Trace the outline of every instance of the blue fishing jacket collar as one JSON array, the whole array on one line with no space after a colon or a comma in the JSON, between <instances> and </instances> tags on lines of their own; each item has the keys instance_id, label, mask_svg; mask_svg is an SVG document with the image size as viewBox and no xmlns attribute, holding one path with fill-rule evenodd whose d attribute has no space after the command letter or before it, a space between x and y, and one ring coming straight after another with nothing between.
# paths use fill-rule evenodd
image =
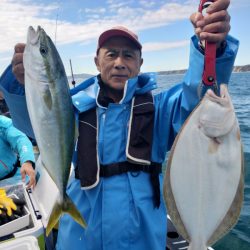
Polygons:
<instances>
[{"instance_id":1,"label":"blue fishing jacket collar","mask_svg":"<svg viewBox=\"0 0 250 250\"><path fill-rule=\"evenodd\" d=\"M95 76L86 80L74 88L71 89L72 101L77 113L81 113L97 106L104 108L106 107L102 105L97 101L100 94L101 87L99 83L100 76ZM129 79L125 84L123 97L119 103L127 103L132 100L133 96L138 95L144 94L153 90L157 88L156 79L156 73L143 73L134 78Z\"/></svg>"}]
</instances>

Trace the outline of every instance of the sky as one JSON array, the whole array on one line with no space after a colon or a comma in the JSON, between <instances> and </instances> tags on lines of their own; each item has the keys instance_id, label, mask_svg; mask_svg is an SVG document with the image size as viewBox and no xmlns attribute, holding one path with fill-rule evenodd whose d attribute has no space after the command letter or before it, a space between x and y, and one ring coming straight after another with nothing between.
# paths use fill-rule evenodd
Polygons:
<instances>
[{"instance_id":1,"label":"sky","mask_svg":"<svg viewBox=\"0 0 250 250\"><path fill-rule=\"evenodd\" d=\"M98 36L106 29L119 25L123 25L137 33L143 46L142 50L144 61L141 72L183 69L188 68L189 54L189 45L190 37L195 33L189 20L189 16L198 9L199 0L126 0L16 0L0 0L0 76L10 63L13 55L15 44L20 42L25 43L27 34L28 27L32 26L36 29L39 24L42 27L55 43L58 51L63 61L67 75L71 75L69 59L71 61L74 74L85 73L96 74L97 72L94 62ZM231 17L231 29L230 34L240 40L240 48L236 60L235 65L241 65L250 64L250 34L247 27L250 23L250 0L232 0L228 11Z\"/></svg>"}]
</instances>

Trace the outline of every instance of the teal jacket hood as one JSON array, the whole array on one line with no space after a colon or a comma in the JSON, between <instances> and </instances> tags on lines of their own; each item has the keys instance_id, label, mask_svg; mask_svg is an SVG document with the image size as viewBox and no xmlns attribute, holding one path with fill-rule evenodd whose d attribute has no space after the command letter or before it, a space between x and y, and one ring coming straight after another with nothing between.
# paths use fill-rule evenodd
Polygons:
<instances>
[{"instance_id":1,"label":"teal jacket hood","mask_svg":"<svg viewBox=\"0 0 250 250\"><path fill-rule=\"evenodd\" d=\"M100 90L100 86L98 82L98 77L94 76L86 80L75 88L71 89L72 100L74 106L79 113L86 111L97 106L102 106L98 102L98 97ZM128 103L132 100L133 96L143 94L147 92L151 91L157 88L156 78L157 74L155 73L143 73L134 78L129 79L126 83L124 87L124 93L122 98L119 103L122 104Z\"/></svg>"}]
</instances>

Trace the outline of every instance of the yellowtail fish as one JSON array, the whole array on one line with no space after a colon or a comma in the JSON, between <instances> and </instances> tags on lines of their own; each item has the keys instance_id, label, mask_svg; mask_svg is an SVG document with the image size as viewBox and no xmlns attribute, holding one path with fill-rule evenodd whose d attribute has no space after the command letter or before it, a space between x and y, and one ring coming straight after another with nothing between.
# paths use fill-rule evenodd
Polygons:
<instances>
[{"instance_id":1,"label":"yellowtail fish","mask_svg":"<svg viewBox=\"0 0 250 250\"><path fill-rule=\"evenodd\" d=\"M69 213L81 226L86 227L85 221L71 200L66 193L66 188L69 176L72 157L74 148L75 126L75 122L73 108L69 90L67 77L60 57L53 43L44 30L39 26L36 32L32 26L28 28L27 42L24 53L25 83L25 91L28 110L31 122L39 149L41 160L48 173L55 183L60 193L58 200L54 206L46 228L47 236L56 224L63 213Z\"/></svg>"}]
</instances>

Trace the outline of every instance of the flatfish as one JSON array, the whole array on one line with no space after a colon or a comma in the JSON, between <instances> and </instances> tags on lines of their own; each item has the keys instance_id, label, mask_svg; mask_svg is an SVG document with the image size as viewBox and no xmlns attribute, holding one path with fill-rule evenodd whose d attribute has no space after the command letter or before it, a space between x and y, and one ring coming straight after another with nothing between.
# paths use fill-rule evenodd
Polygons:
<instances>
[{"instance_id":1,"label":"flatfish","mask_svg":"<svg viewBox=\"0 0 250 250\"><path fill-rule=\"evenodd\" d=\"M164 180L164 196L169 214L177 230L189 243L189 250L205 250L228 232L237 222L243 202L244 178L243 153L239 127L232 102L226 84L221 84L219 97L212 90L208 90L201 102L190 115L177 136L170 152L167 169Z\"/></svg>"}]
</instances>

